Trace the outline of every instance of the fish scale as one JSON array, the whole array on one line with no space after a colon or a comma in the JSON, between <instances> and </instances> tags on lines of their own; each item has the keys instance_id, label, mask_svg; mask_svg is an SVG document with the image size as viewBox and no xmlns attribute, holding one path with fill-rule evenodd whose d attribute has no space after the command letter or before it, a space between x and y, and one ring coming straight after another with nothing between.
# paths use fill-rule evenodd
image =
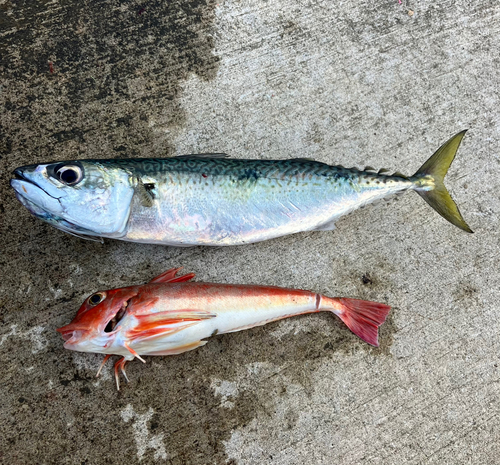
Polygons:
<instances>
[{"instance_id":1,"label":"fish scale","mask_svg":"<svg viewBox=\"0 0 500 465\"><path fill-rule=\"evenodd\" d=\"M318 227L333 220L347 209L352 208L359 199L360 190L365 188L364 196L377 189L387 196L387 183L396 192L411 185L407 180L380 175L378 180L370 173L326 165L322 163L298 160L206 160L193 158L186 167L187 159L178 160L174 159L158 161L155 165L158 171L154 173L148 168L148 179L156 179L154 193L158 200L152 210L145 210L139 202L132 204L131 217L125 239L179 245L232 245L254 242ZM141 176L143 161L128 165L134 176ZM152 223L160 226L153 232L150 227ZM310 225L304 229L304 222Z\"/></svg>"},{"instance_id":2,"label":"fish scale","mask_svg":"<svg viewBox=\"0 0 500 465\"><path fill-rule=\"evenodd\" d=\"M78 311L72 322L58 329L65 341L64 347L71 350L106 354L103 364L113 355L122 355L121 359L115 363L115 379L119 390L119 370L126 377L124 367L126 362L135 358L145 361L141 356L175 355L203 346L211 336L243 330L293 316L326 311L337 315L352 332L371 345L378 346L378 328L385 321L390 308L385 304L348 298L330 297L305 290L263 286L188 282L195 277L193 273L177 276L181 268L173 268L156 277L147 284L98 292L88 297Z\"/></svg>"},{"instance_id":3,"label":"fish scale","mask_svg":"<svg viewBox=\"0 0 500 465\"><path fill-rule=\"evenodd\" d=\"M361 207L413 189L442 216L465 231L471 232L445 187L443 180L464 135L463 131L444 143L413 176L407 177L398 173L389 175L378 172L333 166L307 159L271 160L258 160L223 158L220 154L192 155L160 159L81 160L21 167L15 170L16 179L10 180L18 198L32 214L62 230L83 237L104 237L136 242L183 246L207 245L222 246L248 244L304 231L333 229L337 219Z\"/></svg>"}]
</instances>

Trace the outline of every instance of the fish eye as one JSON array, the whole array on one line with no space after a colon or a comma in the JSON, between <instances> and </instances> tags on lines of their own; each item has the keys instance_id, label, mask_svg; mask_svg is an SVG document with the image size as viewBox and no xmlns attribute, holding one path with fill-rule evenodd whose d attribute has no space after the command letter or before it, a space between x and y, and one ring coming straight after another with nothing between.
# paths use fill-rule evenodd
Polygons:
<instances>
[{"instance_id":1,"label":"fish eye","mask_svg":"<svg viewBox=\"0 0 500 465\"><path fill-rule=\"evenodd\" d=\"M106 294L102 292L99 292L92 295L88 298L88 304L92 306L94 306L100 303L105 299L106 295Z\"/></svg>"},{"instance_id":2,"label":"fish eye","mask_svg":"<svg viewBox=\"0 0 500 465\"><path fill-rule=\"evenodd\" d=\"M55 175L60 182L69 186L75 185L81 181L83 177L83 173L81 168L76 165L64 165L59 168L55 171Z\"/></svg>"}]
</instances>

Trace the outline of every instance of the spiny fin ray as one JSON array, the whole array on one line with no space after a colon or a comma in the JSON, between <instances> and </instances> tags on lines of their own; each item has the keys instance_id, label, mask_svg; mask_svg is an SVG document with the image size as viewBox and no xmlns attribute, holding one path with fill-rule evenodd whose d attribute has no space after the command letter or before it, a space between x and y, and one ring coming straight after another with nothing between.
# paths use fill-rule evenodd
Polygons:
<instances>
[{"instance_id":1,"label":"spiny fin ray","mask_svg":"<svg viewBox=\"0 0 500 465\"><path fill-rule=\"evenodd\" d=\"M166 271L152 279L149 283L167 283L184 282L188 281L192 279L196 276L193 272L182 276L176 277L177 273L182 270L182 266L177 268L172 268Z\"/></svg>"}]
</instances>

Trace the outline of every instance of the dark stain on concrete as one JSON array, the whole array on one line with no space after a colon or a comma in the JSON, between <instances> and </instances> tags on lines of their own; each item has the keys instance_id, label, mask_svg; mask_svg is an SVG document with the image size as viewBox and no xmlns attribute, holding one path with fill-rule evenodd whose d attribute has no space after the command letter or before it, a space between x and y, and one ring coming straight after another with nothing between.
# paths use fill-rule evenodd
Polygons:
<instances>
[{"instance_id":1,"label":"dark stain on concrete","mask_svg":"<svg viewBox=\"0 0 500 465\"><path fill-rule=\"evenodd\" d=\"M63 349L60 337L53 330L71 319L90 286L130 284L130 275L118 272L113 256L125 256L133 250L122 244L86 242L58 232L30 216L16 200L8 183L12 169L21 165L63 159L166 156L172 152L171 139L184 124L185 113L178 101L182 84L192 73L207 81L215 77L220 59L215 55L212 33L216 0L120 1L5 1L0 6L0 109L0 214L1 251L0 319L3 337L15 326L16 333L3 339L0 353L2 406L0 413L0 463L134 463L137 452L132 424L123 422L119 414L129 403L140 414L153 407L156 412L148 426L152 434L164 434L171 463L205 463L212 450L220 464L225 462L222 438L227 438L234 426L250 421L256 401L252 392L242 396L241 407L231 415L219 407L220 399L213 395L209 379L210 363L200 377L196 366L185 358L162 359L166 370L154 370L150 363L145 367L131 366L132 384L118 394L110 381L95 387L95 371L75 366L74 354ZM47 346L34 354L28 331L41 325ZM162 258L176 256L181 252L162 248ZM155 393L141 376L154 377ZM153 458L148 450L143 463ZM88 354L89 360L97 360L96 355Z\"/></svg>"},{"instance_id":2,"label":"dark stain on concrete","mask_svg":"<svg viewBox=\"0 0 500 465\"><path fill-rule=\"evenodd\" d=\"M114 1L104 3L95 1L77 3L64 0L56 3L23 1L3 3L0 27L7 32L0 43L0 71L4 78L0 99L7 113L1 131L2 153L14 153L23 164L56 158L75 158L82 154L100 157L166 155L171 151L167 133L182 125L185 115L177 100L181 84L192 72L204 79L214 78L218 65L218 58L213 53L214 43L211 34L215 5L215 0L126 2Z\"/></svg>"},{"instance_id":3,"label":"dark stain on concrete","mask_svg":"<svg viewBox=\"0 0 500 465\"><path fill-rule=\"evenodd\" d=\"M0 227L3 240L0 267L4 271L0 295L0 316L5 334L15 323L19 335L40 324L48 346L34 354L31 340L18 336L5 339L0 356L3 374L0 383L4 408L0 410L0 463L102 463L133 462L137 453L132 422L125 423L119 414L130 404L139 415L153 408L155 413L147 425L151 434L163 434L169 464L227 463L224 445L234 429L246 426L255 418L273 416L273 398L286 395L288 383L302 386L305 396L313 391L313 375L320 365L340 351L347 356L360 351L388 355L394 328L391 315L381 330L381 348L374 349L361 342L336 317L327 314L300 316L298 320L320 319L325 330L283 335L281 341L271 334L280 322L234 334L214 336L204 348L174 357L148 357L148 364L130 363L127 369L131 383L117 392L111 379L96 385L95 370L88 367L104 357L99 355L81 354L78 359L90 361L83 367L76 363L74 354L62 348L62 340L54 329L70 321L86 295L101 288L121 287L150 277L150 261L139 264L130 277L130 266L122 271L116 256L139 258L139 248L169 264L179 264L178 257L202 253L212 264L217 253L200 248L188 250L126 244L107 240L105 244L79 240L54 229L31 217L16 201L8 184L9 172L17 166L51 160L96 157L165 156L171 152L171 137L183 123L185 115L178 101L182 82L193 72L203 79L214 78L218 64L211 37L215 0L192 1L72 2L65 0L55 3L20 1L1 4L0 29L10 31L0 42L0 72L3 77L0 99L4 111L0 116L0 176L3 220ZM240 389L231 409L222 406L210 383L215 379L238 383L245 366L260 363L274 368L269 375L256 377L253 389ZM375 299L382 294L384 280L373 270L357 270L345 279L356 283L357 297ZM293 428L298 418L289 413L283 428ZM142 463L153 462L153 450L147 450ZM300 33L291 22L286 31L290 36Z\"/></svg>"},{"instance_id":4,"label":"dark stain on concrete","mask_svg":"<svg viewBox=\"0 0 500 465\"><path fill-rule=\"evenodd\" d=\"M1 313L21 313L24 307L39 308L45 305L34 290L47 289L47 278L53 283L61 282L70 274L69 263L77 263L83 269L103 261L122 246L80 241L52 230L45 224L31 217L16 200L9 184L10 173L17 166L45 161L94 157L167 156L171 151L171 139L186 117L178 101L181 85L192 72L203 79L213 79L220 59L214 55L212 32L216 0L125 2L114 0L104 3L98 1L74 2L33 2L27 1L4 1L0 7L0 27L3 33L0 43L0 136L1 234L3 241L0 259L4 279L2 289L19 291L23 297L19 304L0 291ZM63 294L72 295L66 284ZM53 63L53 74L49 68L49 62ZM52 268L60 263L59 272Z\"/></svg>"},{"instance_id":5,"label":"dark stain on concrete","mask_svg":"<svg viewBox=\"0 0 500 465\"><path fill-rule=\"evenodd\" d=\"M373 279L371 278L369 273L364 273L361 278L362 283L365 285L370 286L368 285L373 285Z\"/></svg>"},{"instance_id":6,"label":"dark stain on concrete","mask_svg":"<svg viewBox=\"0 0 500 465\"><path fill-rule=\"evenodd\" d=\"M474 285L470 283L464 282L459 282L455 287L453 294L454 301L461 302L466 305L469 305L476 302L479 297L479 289Z\"/></svg>"}]
</instances>

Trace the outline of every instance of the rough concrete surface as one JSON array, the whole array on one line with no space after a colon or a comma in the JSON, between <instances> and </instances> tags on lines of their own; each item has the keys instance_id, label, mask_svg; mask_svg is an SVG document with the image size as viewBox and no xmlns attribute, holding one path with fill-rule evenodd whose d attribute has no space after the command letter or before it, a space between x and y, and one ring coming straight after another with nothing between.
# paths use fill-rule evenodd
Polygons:
<instances>
[{"instance_id":1,"label":"rough concrete surface","mask_svg":"<svg viewBox=\"0 0 500 465\"><path fill-rule=\"evenodd\" d=\"M411 1L400 5L397 0L162 0L140 1L0 0L0 164L1 204L0 357L1 363L0 462L7 464L81 464L128 463L207 464L500 464L499 270L500 6L497 0ZM414 193L384 206L364 209L338 222L336 231L306 233L243 247L182 249L107 241L103 244L73 238L35 219L17 202L8 183L12 169L23 164L80 158L158 156L215 151L248 158L312 157L331 164L383 167L411 174L446 139L463 128L469 128L446 182L475 234L468 235L444 221ZM370 348L329 315L303 316L238 333L214 337L205 347L179 356L147 358L147 364L129 363L129 384L116 392L110 363L99 380L94 377L103 356L66 351L55 328L70 322L84 298L95 290L141 283L173 266L183 266L201 281L266 284L310 289L330 295L379 300L394 307L381 332L381 348Z\"/></svg>"}]
</instances>

